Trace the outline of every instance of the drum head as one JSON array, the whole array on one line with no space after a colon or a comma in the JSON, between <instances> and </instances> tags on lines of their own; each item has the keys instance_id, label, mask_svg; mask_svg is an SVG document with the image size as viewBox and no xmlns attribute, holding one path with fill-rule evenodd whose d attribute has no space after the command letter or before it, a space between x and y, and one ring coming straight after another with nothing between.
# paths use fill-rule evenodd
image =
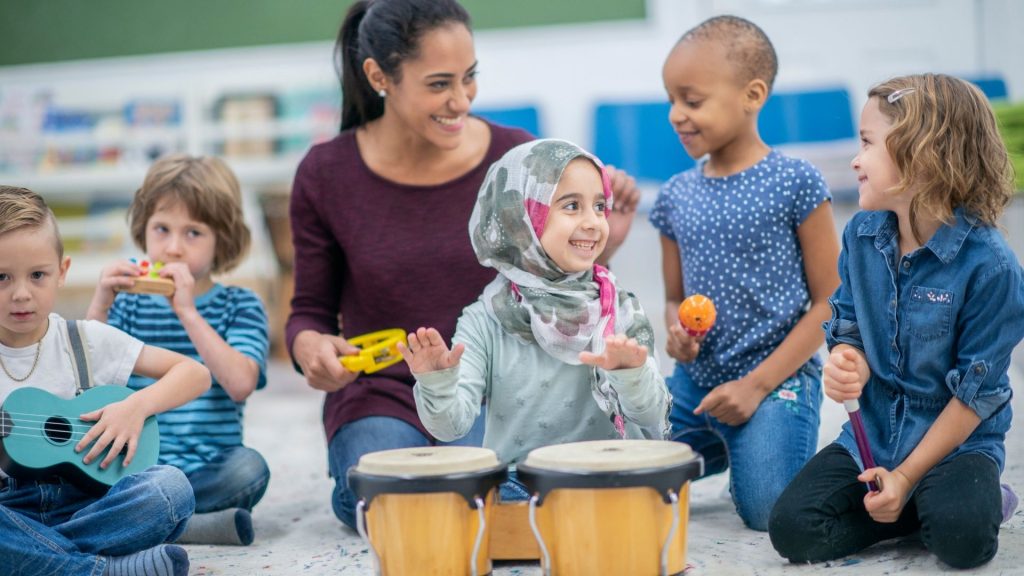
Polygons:
<instances>
[{"instance_id":1,"label":"drum head","mask_svg":"<svg viewBox=\"0 0 1024 576\"><path fill-rule=\"evenodd\" d=\"M449 446L428 446L424 447L406 448L382 451L365 454L360 458L355 470L360 473L380 476L415 477L436 476L469 473L490 469L500 465L495 452L489 449L477 447Z\"/></svg>"},{"instance_id":2,"label":"drum head","mask_svg":"<svg viewBox=\"0 0 1024 576\"><path fill-rule=\"evenodd\" d=\"M660 468L684 464L695 459L696 455L688 445L679 442L655 440L634 440L624 439L580 442L554 445L534 449L528 455L523 464L536 469L570 472L613 472Z\"/></svg>"}]
</instances>

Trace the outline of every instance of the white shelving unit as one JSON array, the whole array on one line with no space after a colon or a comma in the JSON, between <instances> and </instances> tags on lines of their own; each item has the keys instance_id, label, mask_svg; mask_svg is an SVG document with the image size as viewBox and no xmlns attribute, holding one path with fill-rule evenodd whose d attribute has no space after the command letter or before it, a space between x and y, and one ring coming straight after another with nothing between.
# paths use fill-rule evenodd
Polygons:
<instances>
[{"instance_id":1,"label":"white shelving unit","mask_svg":"<svg viewBox=\"0 0 1024 576\"><path fill-rule=\"evenodd\" d=\"M68 133L16 140L10 136L0 137L0 146L18 147L38 156L38 150L63 147L97 147L142 148L154 142L171 143L164 148L170 151L186 151L194 154L213 153L225 140L241 138L310 138L331 129L308 121L288 120L239 126L208 121L192 127L140 129L126 130L119 134ZM241 284L257 290L266 299L272 300L281 273L259 200L262 193L288 191L305 150L264 157L224 157L242 184L244 211L253 236L252 248L246 260L222 280ZM85 205L98 200L110 205L126 204L143 180L149 165L148 159L122 154L118 162L109 164L53 166L42 165L33 170L0 171L0 183L26 187L43 194L52 205ZM70 300L66 314L80 313L99 277L102 268L116 259L139 255L140 251L133 245L123 210L114 209L91 215L61 217L62 232L71 246L84 244L90 248L68 251L73 262L66 281Z\"/></svg>"},{"instance_id":2,"label":"white shelving unit","mask_svg":"<svg viewBox=\"0 0 1024 576\"><path fill-rule=\"evenodd\" d=\"M324 93L336 97L337 86L331 59L331 42L298 45L159 55L0 68L0 184L24 186L42 194L52 206L62 208L60 219L72 262L58 311L73 317L84 315L102 268L117 259L142 256L131 240L124 209L141 183L156 151L221 155L238 176L243 192L243 208L254 239L248 256L238 268L218 280L253 288L263 299L271 320L271 337L279 346L291 285L280 267L261 201L262 195L288 193L307 144L337 134L337 103L322 105ZM280 117L234 123L220 120L217 113L224 97L243 97L257 95L276 95ZM59 132L42 130L47 103L68 111L97 111L102 117L90 127ZM176 123L133 125L124 111L129 103L158 104L162 102L177 105ZM227 156L220 154L226 140L277 140L271 154L256 156ZM309 116L301 113L309 102L317 103ZM72 163L59 161L80 158L88 162ZM279 200L275 216L281 218Z\"/></svg>"},{"instance_id":3,"label":"white shelving unit","mask_svg":"<svg viewBox=\"0 0 1024 576\"><path fill-rule=\"evenodd\" d=\"M113 164L73 165L52 167L45 164L34 170L0 171L0 182L39 191L53 205L86 204L99 199L108 203L127 203L136 189L141 185L150 162L141 158L126 158ZM258 200L263 192L288 190L302 156L301 151L265 157L224 157L242 184L244 208L249 226L253 234L253 245L249 257L231 276L257 281L273 279L279 272ZM135 142L149 143L159 139L166 142L178 141L178 145L167 147L168 151L185 151L196 154L210 154L224 138L261 137L275 132L295 136L302 125L292 122L278 126L239 127L211 124L204 126L199 138L184 138L185 130L156 129L151 133L139 130L121 140L103 139L87 134L49 135L38 138L34 144L43 148L65 146L133 146ZM124 242L98 242L106 246L120 245L115 251L72 253L73 264L68 279L68 285L77 288L95 284L101 268L112 259L139 254L129 238L123 211L65 219L62 224L65 236L75 237L84 232L94 236L106 234L125 238ZM10 144L8 140L0 140L0 145ZM21 146L29 145L23 140Z\"/></svg>"}]
</instances>

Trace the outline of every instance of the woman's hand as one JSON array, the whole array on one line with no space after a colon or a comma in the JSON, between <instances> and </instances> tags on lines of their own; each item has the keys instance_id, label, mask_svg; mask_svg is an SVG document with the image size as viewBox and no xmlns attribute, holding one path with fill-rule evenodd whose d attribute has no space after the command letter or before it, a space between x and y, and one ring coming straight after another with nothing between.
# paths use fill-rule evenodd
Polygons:
<instances>
[{"instance_id":1,"label":"woman's hand","mask_svg":"<svg viewBox=\"0 0 1024 576\"><path fill-rule=\"evenodd\" d=\"M305 330L296 335L292 348L292 356L301 369L310 387L327 392L334 392L343 388L355 380L359 373L347 371L339 361L340 356L356 353L360 350L342 337L318 333L311 330Z\"/></svg>"},{"instance_id":2,"label":"woman's hand","mask_svg":"<svg viewBox=\"0 0 1024 576\"><path fill-rule=\"evenodd\" d=\"M600 263L607 265L611 257L619 247L625 241L636 213L636 208L641 196L641 193L634 179L625 172L610 166L605 166L605 172L609 180L613 196L612 209L607 215L609 233L605 248L600 257Z\"/></svg>"},{"instance_id":3,"label":"woman's hand","mask_svg":"<svg viewBox=\"0 0 1024 576\"><path fill-rule=\"evenodd\" d=\"M439 332L433 328L425 328L421 327L408 335L408 345L399 342L397 346L413 374L418 374L448 369L458 364L466 346L458 343L450 352Z\"/></svg>"}]
</instances>

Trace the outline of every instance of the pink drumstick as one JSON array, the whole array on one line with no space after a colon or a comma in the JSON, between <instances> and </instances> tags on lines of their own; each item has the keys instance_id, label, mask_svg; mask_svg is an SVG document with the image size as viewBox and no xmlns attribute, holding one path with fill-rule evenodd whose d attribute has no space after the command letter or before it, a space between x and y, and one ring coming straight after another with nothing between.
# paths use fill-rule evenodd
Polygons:
<instances>
[{"instance_id":1,"label":"pink drumstick","mask_svg":"<svg viewBox=\"0 0 1024 576\"><path fill-rule=\"evenodd\" d=\"M874 468L876 465L871 452L860 411L859 401L857 399L844 401L844 406L847 412L854 432L855 440L865 468L866 469ZM870 491L879 491L879 486L875 483L881 480L876 476L875 481L869 481L867 484Z\"/></svg>"}]
</instances>

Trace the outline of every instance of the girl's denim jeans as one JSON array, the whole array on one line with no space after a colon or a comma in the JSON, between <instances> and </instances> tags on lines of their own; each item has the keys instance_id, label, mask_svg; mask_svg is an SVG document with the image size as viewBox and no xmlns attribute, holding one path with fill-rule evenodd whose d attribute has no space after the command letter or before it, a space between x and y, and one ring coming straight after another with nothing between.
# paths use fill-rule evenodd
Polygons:
<instances>
[{"instance_id":1,"label":"girl's denim jeans","mask_svg":"<svg viewBox=\"0 0 1024 576\"><path fill-rule=\"evenodd\" d=\"M821 394L820 374L806 366L781 384L764 399L750 420L739 426L724 425L706 414L694 415L693 411L712 389L696 387L683 366L677 363L674 374L666 380L673 397L673 405L670 417L673 439L687 444L704 457L705 477L731 469L730 490L738 514L749 529L767 531L769 515L775 502L784 489L816 451L820 418Z\"/></svg>"}]
</instances>

